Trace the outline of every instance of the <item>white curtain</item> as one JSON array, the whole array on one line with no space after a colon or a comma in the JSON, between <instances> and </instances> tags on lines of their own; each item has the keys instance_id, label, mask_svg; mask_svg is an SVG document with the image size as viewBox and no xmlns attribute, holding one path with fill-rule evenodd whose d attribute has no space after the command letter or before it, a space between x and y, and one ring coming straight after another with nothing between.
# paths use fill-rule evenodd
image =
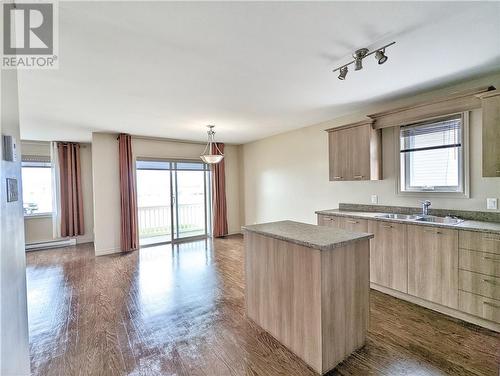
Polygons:
<instances>
[{"instance_id":1,"label":"white curtain","mask_svg":"<svg viewBox=\"0 0 500 376\"><path fill-rule=\"evenodd\" d=\"M52 203L53 213L52 217L53 237L54 239L61 238L61 216L60 193L60 169L58 151L57 142L51 142L51 154L52 176Z\"/></svg>"}]
</instances>

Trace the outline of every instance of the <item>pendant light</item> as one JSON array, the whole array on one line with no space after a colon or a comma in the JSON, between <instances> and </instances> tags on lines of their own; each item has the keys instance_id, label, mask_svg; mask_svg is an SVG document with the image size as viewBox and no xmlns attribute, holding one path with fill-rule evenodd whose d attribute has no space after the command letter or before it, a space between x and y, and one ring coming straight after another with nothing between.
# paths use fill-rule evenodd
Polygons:
<instances>
[{"instance_id":1,"label":"pendant light","mask_svg":"<svg viewBox=\"0 0 500 376\"><path fill-rule=\"evenodd\" d=\"M215 140L215 131L212 129L216 126L212 125L208 125L209 130L207 131L208 137L208 141L206 146L201 156L200 157L205 163L210 164L216 164L222 161L224 157L223 153L219 149ZM212 154L213 148L212 144L215 145L215 150L216 154Z\"/></svg>"}]
</instances>

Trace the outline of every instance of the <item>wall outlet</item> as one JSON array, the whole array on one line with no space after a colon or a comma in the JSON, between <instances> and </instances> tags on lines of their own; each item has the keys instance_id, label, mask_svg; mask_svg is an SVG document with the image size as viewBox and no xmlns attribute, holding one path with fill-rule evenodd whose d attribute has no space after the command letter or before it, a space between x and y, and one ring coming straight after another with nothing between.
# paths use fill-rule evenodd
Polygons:
<instances>
[{"instance_id":1,"label":"wall outlet","mask_svg":"<svg viewBox=\"0 0 500 376\"><path fill-rule=\"evenodd\" d=\"M497 210L498 208L498 199L496 198L487 198L487 209L493 210Z\"/></svg>"},{"instance_id":2,"label":"wall outlet","mask_svg":"<svg viewBox=\"0 0 500 376\"><path fill-rule=\"evenodd\" d=\"M378 196L376 195L371 195L371 203L373 204L377 204L378 202Z\"/></svg>"}]
</instances>

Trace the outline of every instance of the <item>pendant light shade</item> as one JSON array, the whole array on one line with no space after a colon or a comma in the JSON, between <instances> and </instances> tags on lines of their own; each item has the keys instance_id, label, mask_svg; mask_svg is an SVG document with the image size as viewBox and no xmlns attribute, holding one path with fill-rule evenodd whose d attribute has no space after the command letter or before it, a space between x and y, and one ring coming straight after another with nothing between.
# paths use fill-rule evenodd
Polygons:
<instances>
[{"instance_id":1,"label":"pendant light shade","mask_svg":"<svg viewBox=\"0 0 500 376\"><path fill-rule=\"evenodd\" d=\"M216 164L222 161L224 157L223 153L219 149L215 140L215 131L212 129L216 126L212 125L208 125L209 130L207 131L208 137L208 141L206 146L201 156L202 161L208 164Z\"/></svg>"}]
</instances>

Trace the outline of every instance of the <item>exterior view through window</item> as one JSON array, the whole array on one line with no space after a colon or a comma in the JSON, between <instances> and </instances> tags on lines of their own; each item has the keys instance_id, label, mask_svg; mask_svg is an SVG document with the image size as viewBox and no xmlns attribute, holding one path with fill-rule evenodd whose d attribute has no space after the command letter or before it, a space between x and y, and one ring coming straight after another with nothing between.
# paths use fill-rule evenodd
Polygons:
<instances>
[{"instance_id":1,"label":"exterior view through window","mask_svg":"<svg viewBox=\"0 0 500 376\"><path fill-rule=\"evenodd\" d=\"M151 160L138 160L136 164L138 213L140 244L145 245L170 242L190 238L207 237L210 227L210 190L208 166L201 162L194 162L188 161L184 162Z\"/></svg>"},{"instance_id":2,"label":"exterior view through window","mask_svg":"<svg viewBox=\"0 0 500 376\"><path fill-rule=\"evenodd\" d=\"M464 192L463 134L463 116L460 114L430 121L400 127L400 191L405 192Z\"/></svg>"},{"instance_id":3,"label":"exterior view through window","mask_svg":"<svg viewBox=\"0 0 500 376\"><path fill-rule=\"evenodd\" d=\"M22 161L23 202L24 216L30 216L48 214L52 214L52 174L51 163L48 161Z\"/></svg>"}]
</instances>

